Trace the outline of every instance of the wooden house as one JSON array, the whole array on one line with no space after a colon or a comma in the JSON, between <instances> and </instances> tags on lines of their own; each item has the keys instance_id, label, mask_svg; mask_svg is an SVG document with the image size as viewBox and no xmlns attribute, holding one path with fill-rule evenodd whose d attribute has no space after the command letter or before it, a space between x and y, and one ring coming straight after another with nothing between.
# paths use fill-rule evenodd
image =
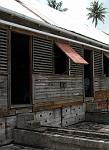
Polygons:
<instances>
[{"instance_id":1,"label":"wooden house","mask_svg":"<svg viewBox=\"0 0 109 150\"><path fill-rule=\"evenodd\" d=\"M1 0L0 5L0 118L0 136L0 142L1 144L9 142L12 140L12 130L16 124L16 116L19 114L24 114L33 113L36 120L42 124L40 125L57 126L59 127L71 125L85 120L86 102L91 104L97 100L108 100L109 82L109 36L103 32L83 25L80 29L78 24L76 29L74 26L74 22L65 15L46 6L40 5L37 1L31 0L31 5L29 0L11 0L7 1ZM89 109L92 110L91 106Z\"/></svg>"}]
</instances>

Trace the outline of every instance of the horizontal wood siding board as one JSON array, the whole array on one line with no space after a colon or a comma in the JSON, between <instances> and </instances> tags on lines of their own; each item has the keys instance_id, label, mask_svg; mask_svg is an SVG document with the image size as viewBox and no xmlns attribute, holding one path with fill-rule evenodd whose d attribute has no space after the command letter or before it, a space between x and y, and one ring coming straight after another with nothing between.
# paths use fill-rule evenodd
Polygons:
<instances>
[{"instance_id":1,"label":"horizontal wood siding board","mask_svg":"<svg viewBox=\"0 0 109 150\"><path fill-rule=\"evenodd\" d=\"M50 76L38 75L34 74L33 77L33 81L34 85L33 90L34 88L34 103L36 103L40 101L54 101L58 99L59 97L63 97L65 99L70 99L74 100L78 99L79 96L82 96L83 98L83 86L82 77L74 77L76 78L68 76L63 77L59 76Z\"/></svg>"},{"instance_id":2,"label":"horizontal wood siding board","mask_svg":"<svg viewBox=\"0 0 109 150\"><path fill-rule=\"evenodd\" d=\"M94 51L94 70L95 76L99 76L98 77L103 75L103 68L102 61L103 63L102 56L102 51Z\"/></svg>"},{"instance_id":3,"label":"horizontal wood siding board","mask_svg":"<svg viewBox=\"0 0 109 150\"><path fill-rule=\"evenodd\" d=\"M41 74L49 74L53 73L53 55L52 42L53 41L42 38L34 36L33 39L33 72Z\"/></svg>"},{"instance_id":4,"label":"horizontal wood siding board","mask_svg":"<svg viewBox=\"0 0 109 150\"><path fill-rule=\"evenodd\" d=\"M0 73L7 73L7 64L8 60L7 53L7 30L1 29L0 30Z\"/></svg>"},{"instance_id":5,"label":"horizontal wood siding board","mask_svg":"<svg viewBox=\"0 0 109 150\"><path fill-rule=\"evenodd\" d=\"M104 90L109 90L109 77L95 77L94 84L95 91Z\"/></svg>"},{"instance_id":6,"label":"horizontal wood siding board","mask_svg":"<svg viewBox=\"0 0 109 150\"><path fill-rule=\"evenodd\" d=\"M0 108L7 107L7 76L1 75L0 76Z\"/></svg>"}]
</instances>

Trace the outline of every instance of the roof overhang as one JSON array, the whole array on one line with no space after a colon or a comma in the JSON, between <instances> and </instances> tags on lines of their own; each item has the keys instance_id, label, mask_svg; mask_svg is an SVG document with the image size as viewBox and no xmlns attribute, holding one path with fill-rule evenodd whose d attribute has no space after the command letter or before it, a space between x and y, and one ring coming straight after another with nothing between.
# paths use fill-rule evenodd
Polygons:
<instances>
[{"instance_id":1,"label":"roof overhang","mask_svg":"<svg viewBox=\"0 0 109 150\"><path fill-rule=\"evenodd\" d=\"M79 41L69 38L68 38L58 35L46 32L47 31L43 31L29 27L15 23L8 21L7 21L0 19L0 24L4 25L9 26L9 27L12 31L14 28L19 28L19 29L27 31L36 33L37 35L37 33L40 34L44 35L58 39L60 39L62 41L72 42L78 44L89 47L90 48L94 50L99 50L107 52L109 52L109 45L105 45L106 47L107 48L103 48L96 46L94 46L94 45ZM68 32L70 31L65 31L64 33ZM73 37L73 34L71 34L71 31L70 33ZM62 30L61 28L59 31ZM51 30L53 27L52 25L52 27ZM50 28L50 25L49 26Z\"/></svg>"}]
</instances>

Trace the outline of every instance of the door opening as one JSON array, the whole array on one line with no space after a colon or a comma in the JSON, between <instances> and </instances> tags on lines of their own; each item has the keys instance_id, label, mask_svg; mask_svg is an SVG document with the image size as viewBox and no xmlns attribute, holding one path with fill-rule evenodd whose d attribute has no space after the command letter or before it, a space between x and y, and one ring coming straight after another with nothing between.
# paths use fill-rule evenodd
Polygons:
<instances>
[{"instance_id":1,"label":"door opening","mask_svg":"<svg viewBox=\"0 0 109 150\"><path fill-rule=\"evenodd\" d=\"M93 97L93 58L92 51L88 50L84 50L84 59L89 63L86 65L84 65L84 81L85 93L85 97Z\"/></svg>"},{"instance_id":2,"label":"door opening","mask_svg":"<svg viewBox=\"0 0 109 150\"><path fill-rule=\"evenodd\" d=\"M30 59L30 55L29 57L30 52L29 47L30 49L30 37L26 35L21 34L13 32L11 34L11 104L30 104L31 98L31 80Z\"/></svg>"}]
</instances>

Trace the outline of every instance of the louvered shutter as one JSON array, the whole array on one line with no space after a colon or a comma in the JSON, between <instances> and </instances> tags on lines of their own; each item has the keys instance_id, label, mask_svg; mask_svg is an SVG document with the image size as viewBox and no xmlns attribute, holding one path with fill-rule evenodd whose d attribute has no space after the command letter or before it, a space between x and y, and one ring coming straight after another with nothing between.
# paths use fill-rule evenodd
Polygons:
<instances>
[{"instance_id":1,"label":"louvered shutter","mask_svg":"<svg viewBox=\"0 0 109 150\"><path fill-rule=\"evenodd\" d=\"M0 72L5 72L6 74L7 70L7 31L2 29L0 29Z\"/></svg>"},{"instance_id":2,"label":"louvered shutter","mask_svg":"<svg viewBox=\"0 0 109 150\"><path fill-rule=\"evenodd\" d=\"M52 45L52 41L47 39L42 38L34 36L33 39L33 70L35 73L39 73L40 75L40 73L49 74L53 73L53 56Z\"/></svg>"},{"instance_id":3,"label":"louvered shutter","mask_svg":"<svg viewBox=\"0 0 109 150\"><path fill-rule=\"evenodd\" d=\"M102 60L103 62L102 57L102 51L94 51L94 70L95 76L102 76L103 74L103 69Z\"/></svg>"},{"instance_id":4,"label":"louvered shutter","mask_svg":"<svg viewBox=\"0 0 109 150\"><path fill-rule=\"evenodd\" d=\"M70 65L71 63L70 70L70 74L74 76L79 76L77 75L82 76L83 74L83 65L79 64L77 64L71 61ZM73 44L71 44L71 46L76 52L82 56L83 56L83 47L79 45Z\"/></svg>"}]
</instances>

